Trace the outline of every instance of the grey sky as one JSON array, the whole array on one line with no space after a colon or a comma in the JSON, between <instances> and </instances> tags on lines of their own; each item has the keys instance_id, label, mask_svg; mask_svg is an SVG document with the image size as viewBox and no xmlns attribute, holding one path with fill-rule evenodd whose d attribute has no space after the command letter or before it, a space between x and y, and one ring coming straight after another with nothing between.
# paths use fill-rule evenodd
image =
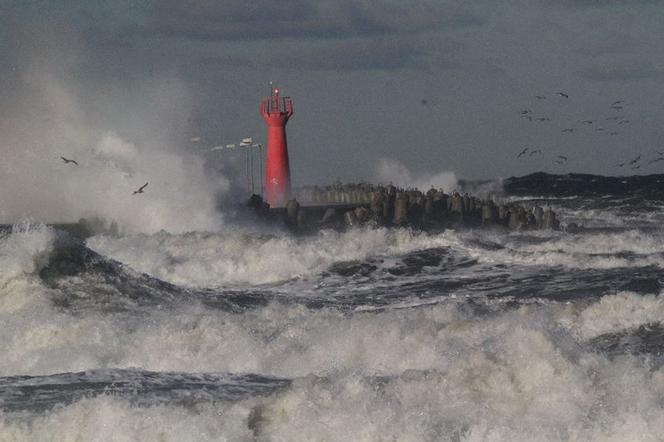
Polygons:
<instances>
[{"instance_id":1,"label":"grey sky","mask_svg":"<svg viewBox=\"0 0 664 442\"><path fill-rule=\"evenodd\" d=\"M535 171L615 174L662 173L662 162L632 172L613 167L623 159L664 149L664 1L537 0L431 1L420 0L384 1L259 0L201 1L67 1L3 0L0 4L0 117L7 118L33 91L23 72L27 65L41 64L63 83L101 130L113 130L139 144L142 137L163 136L149 133L162 116L151 84L166 88L171 80L187 91L181 110L167 111L181 123L170 126L168 137L184 146L193 135L212 145L234 142L247 135L263 141L265 130L258 113L259 102L271 79L293 98L295 114L287 127L292 168L297 184L371 178L377 158L395 158L416 172L453 171L462 177L484 178L526 174ZM543 150L544 154L514 159L525 146ZM533 116L551 118L540 122L519 118L521 109L531 109ZM563 167L554 163L556 154L570 159ZM620 111L609 108L617 100L625 101ZM606 120L616 114L630 123ZM48 106L35 112L48 119ZM568 100L556 94L560 90L570 95Z\"/></svg>"}]
</instances>

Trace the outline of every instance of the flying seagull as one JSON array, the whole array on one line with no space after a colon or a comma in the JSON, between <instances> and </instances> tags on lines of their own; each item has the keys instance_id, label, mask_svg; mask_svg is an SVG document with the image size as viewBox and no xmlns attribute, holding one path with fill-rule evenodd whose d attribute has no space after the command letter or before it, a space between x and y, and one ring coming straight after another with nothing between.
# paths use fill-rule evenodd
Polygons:
<instances>
[{"instance_id":1,"label":"flying seagull","mask_svg":"<svg viewBox=\"0 0 664 442\"><path fill-rule=\"evenodd\" d=\"M521 110L520 113L520 114L524 115L529 113L532 111L528 109L523 109L525 110Z\"/></svg>"},{"instance_id":2,"label":"flying seagull","mask_svg":"<svg viewBox=\"0 0 664 442\"><path fill-rule=\"evenodd\" d=\"M132 193L132 195L138 194L140 193L144 193L144 189L148 186L148 182L147 182L137 190Z\"/></svg>"},{"instance_id":3,"label":"flying seagull","mask_svg":"<svg viewBox=\"0 0 664 442\"><path fill-rule=\"evenodd\" d=\"M60 158L67 164L72 163L78 166L79 164L74 160L68 159L62 156Z\"/></svg>"},{"instance_id":4,"label":"flying seagull","mask_svg":"<svg viewBox=\"0 0 664 442\"><path fill-rule=\"evenodd\" d=\"M630 161L629 162L628 164L631 165L633 165L640 161L641 157L641 155L638 155L637 157Z\"/></svg>"},{"instance_id":5,"label":"flying seagull","mask_svg":"<svg viewBox=\"0 0 664 442\"><path fill-rule=\"evenodd\" d=\"M539 100L547 98L545 96L541 95L536 95L535 98Z\"/></svg>"},{"instance_id":6,"label":"flying seagull","mask_svg":"<svg viewBox=\"0 0 664 442\"><path fill-rule=\"evenodd\" d=\"M574 131L576 129L572 128L568 128L564 129L560 132L570 132L570 133Z\"/></svg>"},{"instance_id":7,"label":"flying seagull","mask_svg":"<svg viewBox=\"0 0 664 442\"><path fill-rule=\"evenodd\" d=\"M524 148L517 156L517 158L519 158L525 154L529 149L528 147Z\"/></svg>"},{"instance_id":8,"label":"flying seagull","mask_svg":"<svg viewBox=\"0 0 664 442\"><path fill-rule=\"evenodd\" d=\"M566 93L562 92L559 92L556 94L560 95L560 96L565 98L569 98L569 97Z\"/></svg>"},{"instance_id":9,"label":"flying seagull","mask_svg":"<svg viewBox=\"0 0 664 442\"><path fill-rule=\"evenodd\" d=\"M538 117L540 118L536 118L535 121L541 122L546 121L550 121L550 118L546 117Z\"/></svg>"},{"instance_id":10,"label":"flying seagull","mask_svg":"<svg viewBox=\"0 0 664 442\"><path fill-rule=\"evenodd\" d=\"M593 124L594 122L594 120L583 120L582 123L587 124Z\"/></svg>"},{"instance_id":11,"label":"flying seagull","mask_svg":"<svg viewBox=\"0 0 664 442\"><path fill-rule=\"evenodd\" d=\"M530 152L529 156L533 156L535 154L543 152L539 149L535 149L537 150L534 150Z\"/></svg>"},{"instance_id":12,"label":"flying seagull","mask_svg":"<svg viewBox=\"0 0 664 442\"><path fill-rule=\"evenodd\" d=\"M559 155L556 157L563 161L567 161L568 158L565 156Z\"/></svg>"},{"instance_id":13,"label":"flying seagull","mask_svg":"<svg viewBox=\"0 0 664 442\"><path fill-rule=\"evenodd\" d=\"M612 104L612 106L618 105L623 103L623 101L621 100L617 100L619 101L614 101Z\"/></svg>"}]
</instances>

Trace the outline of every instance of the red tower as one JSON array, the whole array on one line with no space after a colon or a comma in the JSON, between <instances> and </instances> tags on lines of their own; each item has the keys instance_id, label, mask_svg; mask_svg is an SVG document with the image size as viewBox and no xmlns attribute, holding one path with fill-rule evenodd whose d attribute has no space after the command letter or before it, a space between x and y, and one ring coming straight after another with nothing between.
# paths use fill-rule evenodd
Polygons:
<instances>
[{"instance_id":1,"label":"red tower","mask_svg":"<svg viewBox=\"0 0 664 442\"><path fill-rule=\"evenodd\" d=\"M270 96L262 99L260 112L268 126L267 157L265 189L266 201L272 208L284 206L289 197L290 191L290 172L285 127L288 120L293 113L291 97L279 97L279 89L273 88Z\"/></svg>"}]
</instances>

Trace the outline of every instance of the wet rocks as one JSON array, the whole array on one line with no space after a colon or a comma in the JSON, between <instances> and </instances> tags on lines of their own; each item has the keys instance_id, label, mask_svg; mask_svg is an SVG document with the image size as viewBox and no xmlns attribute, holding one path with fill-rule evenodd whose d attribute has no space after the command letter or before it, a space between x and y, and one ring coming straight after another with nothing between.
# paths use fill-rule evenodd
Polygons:
<instances>
[{"instance_id":1,"label":"wet rocks","mask_svg":"<svg viewBox=\"0 0 664 442\"><path fill-rule=\"evenodd\" d=\"M309 186L295 190L295 198L289 200L283 209L269 209L272 215L280 213L289 228L299 231L307 231L322 228L348 228L366 225L381 226L401 226L419 229L437 229L467 227L503 228L517 230L558 229L560 224L551 208L544 209L538 206L529 207L514 203L498 203L491 199L483 199L467 194L458 193L446 194L443 189L432 188L425 192L415 189L406 189L393 186L379 186L366 183L352 184L337 184L329 186ZM264 205L253 196L251 204L259 214Z\"/></svg>"}]
</instances>

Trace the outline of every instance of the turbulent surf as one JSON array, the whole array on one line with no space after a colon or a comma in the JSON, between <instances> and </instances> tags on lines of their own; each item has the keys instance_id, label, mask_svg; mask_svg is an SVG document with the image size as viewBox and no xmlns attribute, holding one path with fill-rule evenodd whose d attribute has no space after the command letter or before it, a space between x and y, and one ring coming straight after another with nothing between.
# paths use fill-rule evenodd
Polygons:
<instances>
[{"instance_id":1,"label":"turbulent surf","mask_svg":"<svg viewBox=\"0 0 664 442\"><path fill-rule=\"evenodd\" d=\"M362 228L295 236L285 230L263 230L227 225L214 232L99 235L83 240L38 222L23 222L0 231L0 440L90 439L151 440L429 440L434 441L531 440L660 440L664 430L664 303L660 295L664 281L664 198L653 180L624 192L592 183L590 176L559 177L544 186L538 175L506 183L507 199L553 208L568 231L449 230L433 233L408 229Z\"/></svg>"}]
</instances>

